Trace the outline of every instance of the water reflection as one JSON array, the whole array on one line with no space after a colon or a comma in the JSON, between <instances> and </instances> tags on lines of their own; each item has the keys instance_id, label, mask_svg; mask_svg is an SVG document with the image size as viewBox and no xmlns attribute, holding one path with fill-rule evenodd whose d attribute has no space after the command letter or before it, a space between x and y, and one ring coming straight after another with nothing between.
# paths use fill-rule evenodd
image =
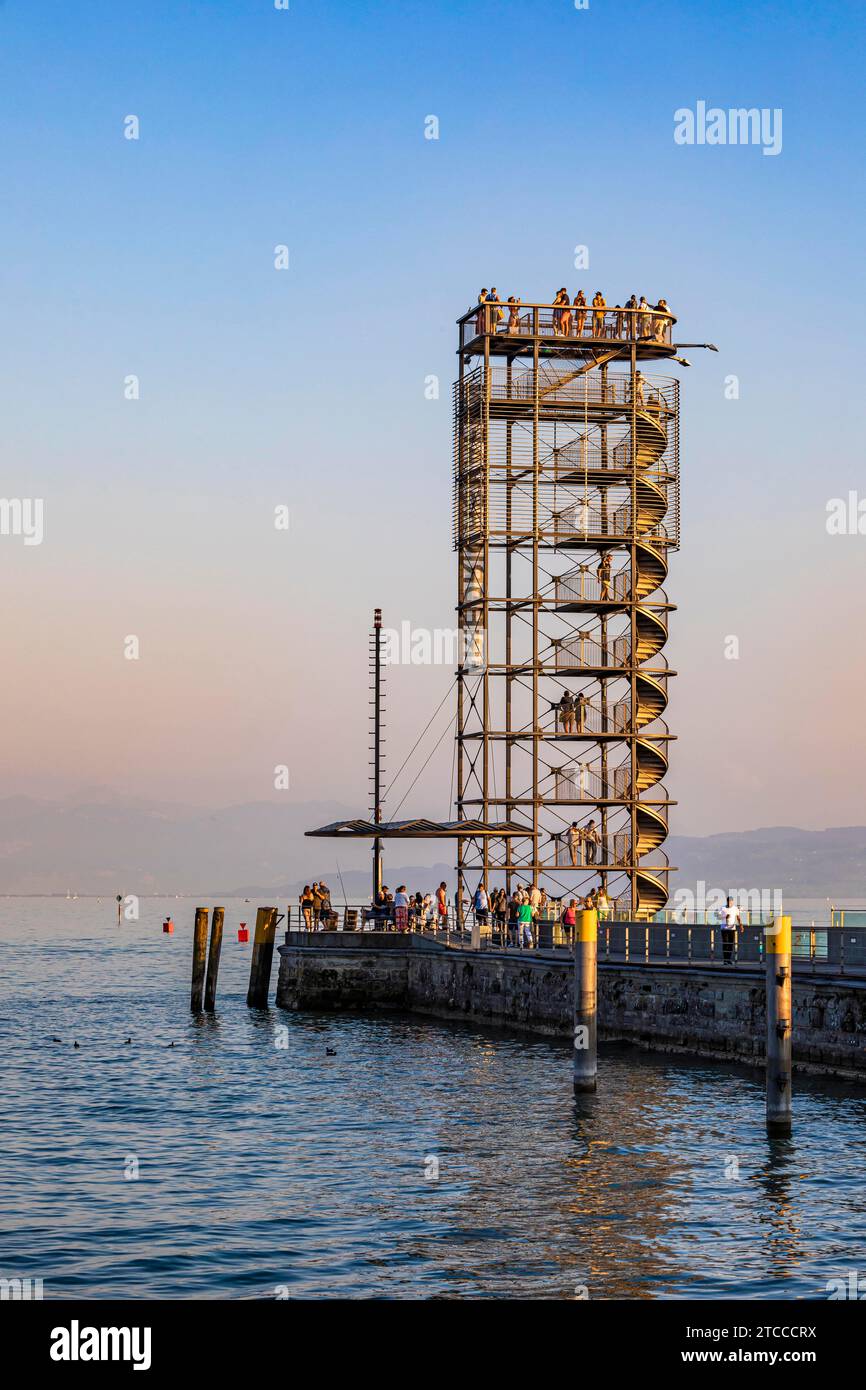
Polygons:
<instances>
[{"instance_id":1,"label":"water reflection","mask_svg":"<svg viewBox=\"0 0 866 1390\"><path fill-rule=\"evenodd\" d=\"M765 1137L766 1156L755 1175L765 1198L764 1208L760 1215L765 1255L769 1269L778 1279L788 1279L794 1275L805 1254L801 1239L801 1222L798 1212L797 1187L802 1177L799 1168L797 1146L793 1136L767 1133Z\"/></svg>"}]
</instances>

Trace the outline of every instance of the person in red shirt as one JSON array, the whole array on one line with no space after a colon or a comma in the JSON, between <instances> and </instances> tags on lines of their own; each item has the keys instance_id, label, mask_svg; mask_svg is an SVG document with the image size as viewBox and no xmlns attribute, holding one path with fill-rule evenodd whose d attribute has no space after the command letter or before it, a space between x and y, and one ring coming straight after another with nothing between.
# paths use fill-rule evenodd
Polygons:
<instances>
[{"instance_id":1,"label":"person in red shirt","mask_svg":"<svg viewBox=\"0 0 866 1390\"><path fill-rule=\"evenodd\" d=\"M573 898L567 907L562 911L561 923L565 931L567 941L571 944L573 937L576 921L577 901Z\"/></svg>"}]
</instances>

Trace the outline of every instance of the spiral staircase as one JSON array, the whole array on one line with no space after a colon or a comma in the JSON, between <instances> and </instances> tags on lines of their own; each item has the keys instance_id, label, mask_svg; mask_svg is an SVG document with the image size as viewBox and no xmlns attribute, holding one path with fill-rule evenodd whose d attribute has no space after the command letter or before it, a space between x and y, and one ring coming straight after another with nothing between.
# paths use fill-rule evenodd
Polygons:
<instances>
[{"instance_id":1,"label":"spiral staircase","mask_svg":"<svg viewBox=\"0 0 866 1390\"><path fill-rule=\"evenodd\" d=\"M605 679L634 675L635 707L628 710L628 732L633 736L661 721L667 706L667 664L662 655L669 634L665 614L670 606L662 589L668 572L663 527L670 503L658 467L668 445L668 433L658 410L637 409L629 434L603 462L585 460L581 468L578 443L563 448L556 463L559 479L593 491L628 486L632 497L606 514L599 554L628 548L633 565L623 586L606 598L579 598L556 604L561 613L578 608L599 615L618 610L632 614L630 639L616 638L600 660L599 649L587 659L581 644L579 660L569 667L569 644L566 639L557 653L556 671ZM622 797L623 808L634 806L635 843L627 837L635 880L638 915L649 916L664 907L669 894L664 877L640 866L641 859L657 854L669 834L665 806L640 799L660 784L669 766L664 744L647 737L633 737L634 796Z\"/></svg>"}]
</instances>

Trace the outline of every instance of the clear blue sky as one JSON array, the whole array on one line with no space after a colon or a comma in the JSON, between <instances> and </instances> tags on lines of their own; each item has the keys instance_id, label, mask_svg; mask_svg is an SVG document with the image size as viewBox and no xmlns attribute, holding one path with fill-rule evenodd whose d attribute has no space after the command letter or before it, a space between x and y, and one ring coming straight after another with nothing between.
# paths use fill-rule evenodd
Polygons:
<instances>
[{"instance_id":1,"label":"clear blue sky","mask_svg":"<svg viewBox=\"0 0 866 1390\"><path fill-rule=\"evenodd\" d=\"M108 782L134 794L211 802L269 797L274 764L290 764L293 797L337 796L365 805L366 626L377 602L393 625L451 626L456 585L450 541L450 399L456 319L484 285L542 300L562 284L668 298L685 338L718 342L720 356L694 353L682 396L683 551L673 560L669 590L680 604L670 654L681 673L671 703L679 834L770 823L835 824L859 820L866 760L853 723L863 684L863 537L827 537L825 501L863 487L861 330L863 210L862 8L850 3L700 4L659 0L594 0L581 12L568 0L374 4L255 0L6 3L0 4L2 423L5 495L45 497L46 542L31 548L2 539L4 720L19 733L1 750L0 775L8 789L63 792L81 782ZM701 100L711 106L783 108L783 152L675 145L673 112ZM391 757L398 763L451 679L439 670L394 672ZM445 814L451 765L446 754L403 809ZM281 501L292 509L290 536L274 533L271 511ZM141 636L141 662L122 660L123 636ZM574 245L590 247L590 271L573 270ZM290 270L273 270L275 244L290 246ZM721 656L729 633L741 637L740 662ZM123 381L138 374L142 399L124 400ZM724 376L740 377L740 400L724 399ZM140 140L122 137L126 115L139 116ZM441 378L440 400L423 398L428 374ZM424 140L424 118L439 118L440 140Z\"/></svg>"}]
</instances>

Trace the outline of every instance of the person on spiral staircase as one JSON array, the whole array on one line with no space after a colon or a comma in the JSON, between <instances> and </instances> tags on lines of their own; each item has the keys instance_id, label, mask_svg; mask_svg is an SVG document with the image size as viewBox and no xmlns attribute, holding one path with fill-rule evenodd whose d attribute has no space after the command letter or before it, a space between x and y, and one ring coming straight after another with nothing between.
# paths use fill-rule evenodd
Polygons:
<instances>
[{"instance_id":1,"label":"person on spiral staircase","mask_svg":"<svg viewBox=\"0 0 866 1390\"><path fill-rule=\"evenodd\" d=\"M612 558L610 552L605 552L602 556L599 564L597 568L597 576L600 586L600 601L609 601L611 597L610 587L611 583L611 570Z\"/></svg>"},{"instance_id":2,"label":"person on spiral staircase","mask_svg":"<svg viewBox=\"0 0 866 1390\"><path fill-rule=\"evenodd\" d=\"M560 720L562 733L569 734L575 732L575 709L573 696L570 691L565 691L562 696L557 707Z\"/></svg>"},{"instance_id":3,"label":"person on spiral staircase","mask_svg":"<svg viewBox=\"0 0 866 1390\"><path fill-rule=\"evenodd\" d=\"M566 833L569 852L572 866L575 867L579 866L582 857L581 853L584 836L584 831L574 820Z\"/></svg>"},{"instance_id":4,"label":"person on spiral staircase","mask_svg":"<svg viewBox=\"0 0 866 1390\"><path fill-rule=\"evenodd\" d=\"M598 849L601 843L601 837L596 827L594 819L590 819L584 831L584 838L586 861L587 865L596 863Z\"/></svg>"}]
</instances>

